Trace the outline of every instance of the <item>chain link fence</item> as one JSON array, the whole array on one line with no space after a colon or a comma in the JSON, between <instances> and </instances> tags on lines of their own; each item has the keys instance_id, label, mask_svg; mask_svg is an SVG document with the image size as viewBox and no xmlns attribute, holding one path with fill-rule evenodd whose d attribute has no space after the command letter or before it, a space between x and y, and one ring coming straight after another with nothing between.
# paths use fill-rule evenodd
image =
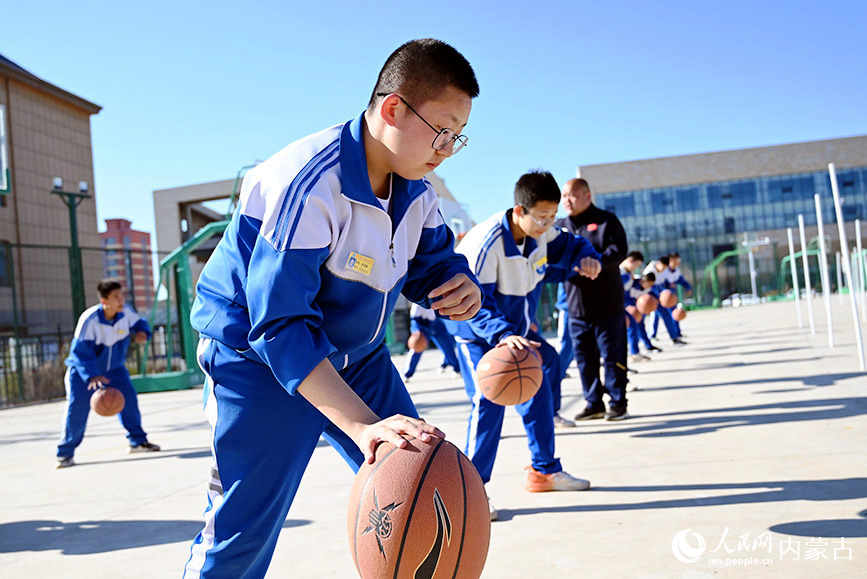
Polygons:
<instances>
[{"instance_id":1,"label":"chain link fence","mask_svg":"<svg viewBox=\"0 0 867 579\"><path fill-rule=\"evenodd\" d=\"M96 285L103 279L115 279L124 286L128 304L148 321L156 302L154 272L159 255L155 252L116 245L99 248L82 246L77 253L67 246L15 244L0 241L0 408L57 398L65 396L64 376L66 369L65 363L80 312L74 295L85 296L85 308L97 303ZM154 336L145 361L143 346L130 345L126 365L132 375L139 374L143 364L149 374L163 372L168 365L166 351L172 352L173 368L182 367L181 348L177 334L173 332L172 345L166 343L166 315L163 307L154 320ZM82 272L83 282L74 283L76 270Z\"/></svg>"}]
</instances>

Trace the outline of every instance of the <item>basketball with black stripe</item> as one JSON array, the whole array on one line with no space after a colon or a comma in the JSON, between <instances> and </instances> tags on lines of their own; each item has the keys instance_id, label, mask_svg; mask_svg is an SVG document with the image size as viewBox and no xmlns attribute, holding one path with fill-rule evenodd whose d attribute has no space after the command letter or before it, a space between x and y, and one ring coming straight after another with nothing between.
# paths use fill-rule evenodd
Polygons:
<instances>
[{"instance_id":1,"label":"basketball with black stripe","mask_svg":"<svg viewBox=\"0 0 867 579\"><path fill-rule=\"evenodd\" d=\"M490 349L479 361L476 371L477 383L484 397L490 401L503 406L517 405L527 401L534 396L541 386L543 374L540 354L533 348L516 349L507 345Z\"/></svg>"},{"instance_id":2,"label":"basketball with black stripe","mask_svg":"<svg viewBox=\"0 0 867 579\"><path fill-rule=\"evenodd\" d=\"M452 444L442 439L433 438L429 444L413 438L406 448L400 449L386 442L377 447L374 464L363 464L357 473L350 497L348 515L349 547L359 575L364 579L474 579L481 575L486 560L490 538L490 518L484 484L469 459Z\"/></svg>"}]
</instances>

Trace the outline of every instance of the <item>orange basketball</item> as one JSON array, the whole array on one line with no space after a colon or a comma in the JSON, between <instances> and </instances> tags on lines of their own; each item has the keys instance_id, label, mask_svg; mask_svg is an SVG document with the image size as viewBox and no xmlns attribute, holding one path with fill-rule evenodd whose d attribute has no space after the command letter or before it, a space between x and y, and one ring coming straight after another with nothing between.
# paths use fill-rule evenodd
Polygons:
<instances>
[{"instance_id":1,"label":"orange basketball","mask_svg":"<svg viewBox=\"0 0 867 579\"><path fill-rule=\"evenodd\" d=\"M634 318L637 323L641 322L644 316L638 310L635 306L630 305L625 308L628 313Z\"/></svg>"},{"instance_id":2,"label":"orange basketball","mask_svg":"<svg viewBox=\"0 0 867 579\"><path fill-rule=\"evenodd\" d=\"M678 301L678 298L676 293L670 290L664 290L660 293L659 302L663 307L667 308L671 308L677 305Z\"/></svg>"},{"instance_id":3,"label":"orange basketball","mask_svg":"<svg viewBox=\"0 0 867 579\"><path fill-rule=\"evenodd\" d=\"M685 309L679 306L673 310L672 315L675 320L679 322L685 319L687 315L687 313Z\"/></svg>"},{"instance_id":4,"label":"orange basketball","mask_svg":"<svg viewBox=\"0 0 867 579\"><path fill-rule=\"evenodd\" d=\"M655 311L658 305L657 299L653 295L646 293L639 296L636 301L636 307L638 311L644 315L647 315Z\"/></svg>"},{"instance_id":5,"label":"orange basketball","mask_svg":"<svg viewBox=\"0 0 867 579\"><path fill-rule=\"evenodd\" d=\"M104 416L112 416L122 411L125 405L125 400L121 391L112 387L105 387L103 388L98 388L91 397L90 402L91 408L98 414Z\"/></svg>"},{"instance_id":6,"label":"orange basketball","mask_svg":"<svg viewBox=\"0 0 867 579\"><path fill-rule=\"evenodd\" d=\"M505 406L521 404L534 396L541 386L543 374L540 355L533 347L520 350L507 346L492 348L480 359L476 371L477 381L482 393L489 401Z\"/></svg>"},{"instance_id":7,"label":"orange basketball","mask_svg":"<svg viewBox=\"0 0 867 579\"><path fill-rule=\"evenodd\" d=\"M374 464L363 464L357 474L350 495L348 515L349 546L359 575L362 579L396 578L403 579L479 578L486 560L490 539L490 518L484 484L470 460L449 442L434 437L429 444L412 438L408 447L401 450L386 442L377 446Z\"/></svg>"},{"instance_id":8,"label":"orange basketball","mask_svg":"<svg viewBox=\"0 0 867 579\"><path fill-rule=\"evenodd\" d=\"M427 349L428 345L428 341L424 334L420 331L416 331L410 335L407 345L411 351L418 353L422 353Z\"/></svg>"}]
</instances>

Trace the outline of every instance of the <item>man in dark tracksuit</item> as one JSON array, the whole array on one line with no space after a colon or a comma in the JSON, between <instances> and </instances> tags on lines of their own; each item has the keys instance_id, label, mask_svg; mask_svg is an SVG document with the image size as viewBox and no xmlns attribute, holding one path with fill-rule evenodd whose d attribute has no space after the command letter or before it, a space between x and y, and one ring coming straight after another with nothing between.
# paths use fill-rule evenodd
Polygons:
<instances>
[{"instance_id":1,"label":"man in dark tracksuit","mask_svg":"<svg viewBox=\"0 0 867 579\"><path fill-rule=\"evenodd\" d=\"M585 179L567 180L562 191L562 204L569 216L558 221L555 225L586 238L602 256L602 273L594 280L576 276L565 282L569 315L569 330L583 387L587 407L575 416L576 420L603 418L610 420L622 420L628 417L626 393L627 377L627 351L623 288L618 266L627 256L627 240L623 226L614 214L597 208L592 202L590 188ZM604 385L600 382L600 356L603 360L605 376ZM608 411L606 413L602 395L607 392L610 398Z\"/></svg>"}]
</instances>

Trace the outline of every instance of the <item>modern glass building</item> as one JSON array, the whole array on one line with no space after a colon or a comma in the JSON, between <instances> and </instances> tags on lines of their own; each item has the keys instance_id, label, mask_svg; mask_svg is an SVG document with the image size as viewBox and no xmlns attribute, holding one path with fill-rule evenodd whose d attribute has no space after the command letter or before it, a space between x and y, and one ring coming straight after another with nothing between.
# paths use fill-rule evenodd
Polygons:
<instances>
[{"instance_id":1,"label":"modern glass building","mask_svg":"<svg viewBox=\"0 0 867 579\"><path fill-rule=\"evenodd\" d=\"M799 214L803 214L809 240L817 235L814 195L820 194L826 238L830 238L831 264L839 246L828 164L834 162L850 241L855 239L854 220L867 218L867 136L849 138L733 151L579 167L578 174L588 180L597 206L616 213L626 229L631 249L641 250L650 260L674 250L681 254L685 274L691 282L700 278L702 269L719 253L741 247L745 232L751 238L769 237L771 244L756 253L760 261L760 294L776 291L779 260L788 253L786 227L795 229L796 251L800 250L797 231ZM749 276L745 257L742 264L734 258L720 270L727 293L749 291Z\"/></svg>"}]
</instances>

